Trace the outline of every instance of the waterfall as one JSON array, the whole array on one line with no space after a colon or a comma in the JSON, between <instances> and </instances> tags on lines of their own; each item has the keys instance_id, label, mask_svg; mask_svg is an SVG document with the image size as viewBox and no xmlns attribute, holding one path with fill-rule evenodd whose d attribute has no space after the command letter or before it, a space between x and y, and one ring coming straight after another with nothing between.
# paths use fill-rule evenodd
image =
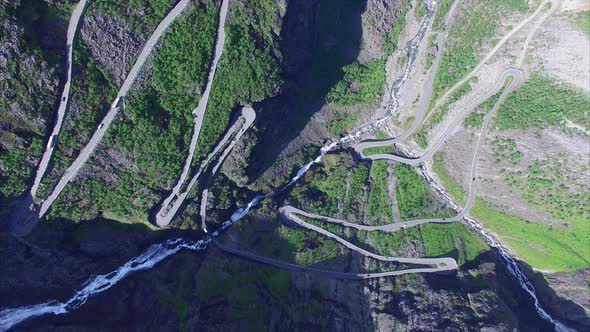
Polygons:
<instances>
[{"instance_id":1,"label":"waterfall","mask_svg":"<svg viewBox=\"0 0 590 332\"><path fill-rule=\"evenodd\" d=\"M398 110L398 93L411 72L419 45L433 16L436 4L435 0L427 5L427 13L423 19L416 35L409 43L408 52L408 58L402 77L393 83L391 91L391 98L387 114L379 120L365 126L335 142L327 144L321 148L317 157L302 167L290 181L282 187L268 194L255 196L244 208L239 208L216 230L208 235L204 239L197 241L186 240L180 238L153 245L115 270L107 274L92 277L67 302L51 301L40 304L16 308L8 308L0 311L0 331L5 331L19 323L32 318L48 314L65 314L82 306L90 297L105 291L110 288L133 272L149 269L161 261L183 249L194 251L199 251L204 249L218 236L236 222L248 214L251 208L255 207L263 200L284 192L305 175L313 165L321 163L324 155L338 147L348 144L358 139L362 134L373 131L383 126L386 121ZM573 331L554 319L541 307L533 286L522 269L494 237L485 231L482 226L474 220L465 218L470 227L480 234L491 247L496 248L509 271L516 278L523 289L529 294L540 317L553 325L558 332L564 332ZM436 191L445 192L433 181L429 181ZM427 174L422 167L423 174Z\"/></svg>"}]
</instances>

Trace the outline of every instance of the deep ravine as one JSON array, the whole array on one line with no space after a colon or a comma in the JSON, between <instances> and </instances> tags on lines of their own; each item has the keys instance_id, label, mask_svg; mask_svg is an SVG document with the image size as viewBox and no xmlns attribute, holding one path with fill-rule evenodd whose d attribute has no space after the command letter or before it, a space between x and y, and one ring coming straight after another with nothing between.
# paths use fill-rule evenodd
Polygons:
<instances>
[{"instance_id":1,"label":"deep ravine","mask_svg":"<svg viewBox=\"0 0 590 332\"><path fill-rule=\"evenodd\" d=\"M246 206L235 211L230 218L226 221L216 230L210 233L204 239L197 241L188 240L180 238L153 245L115 270L107 274L94 276L90 279L68 300L64 302L54 301L17 308L7 308L0 311L0 331L4 331L26 320L48 314L65 314L80 307L91 297L107 290L134 272L149 269L168 257L184 249L195 251L204 250L217 237L235 223L246 216L251 209L259 205L261 201L275 196L287 190L308 172L312 166L322 163L323 156L328 152L347 145L355 141L363 134L374 131L382 126L397 109L397 94L411 71L415 60L418 47L432 18L435 8L434 2L427 10L427 14L422 21L417 34L412 40L408 49L408 59L402 78L394 82L388 111L384 118L362 127L352 134L341 138L337 141L328 144L321 148L316 158L306 164L283 186L277 190L267 194L255 196ZM465 217L465 222L474 230L483 237L488 244L496 250L503 263L520 285L528 294L540 318L550 323L558 331L572 331L554 319L541 307L533 286L516 260L510 256L503 246L476 221ZM425 170L421 167L422 172L431 187L450 199L443 189L429 176Z\"/></svg>"}]
</instances>

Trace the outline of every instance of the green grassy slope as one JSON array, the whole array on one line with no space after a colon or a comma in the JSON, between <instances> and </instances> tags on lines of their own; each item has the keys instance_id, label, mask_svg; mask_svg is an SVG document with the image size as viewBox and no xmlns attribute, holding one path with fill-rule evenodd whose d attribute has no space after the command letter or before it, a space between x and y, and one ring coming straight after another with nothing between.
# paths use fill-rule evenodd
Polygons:
<instances>
[{"instance_id":1,"label":"green grassy slope","mask_svg":"<svg viewBox=\"0 0 590 332\"><path fill-rule=\"evenodd\" d=\"M435 78L431 103L435 103L438 98L449 88L457 82L468 72L476 66L479 60L478 54L483 45L492 43L491 39L500 25L502 17L512 12L526 12L529 8L526 0L510 0L506 1L496 0L479 0L477 1L459 3L457 10L462 15L458 15L449 29L447 48L444 52ZM442 15L452 3L444 0L439 9L441 15L437 12L437 23L442 19Z\"/></svg>"},{"instance_id":2,"label":"green grassy slope","mask_svg":"<svg viewBox=\"0 0 590 332\"><path fill-rule=\"evenodd\" d=\"M535 268L546 270L561 271L569 271L576 270L590 266L590 249L588 245L590 238L587 220L572 221L569 225L561 225L557 227L550 227L519 218L503 213L482 200L478 198L472 210L472 214L486 227L495 233L523 260ZM464 204L466 195L461 186L450 177L439 155L435 160L435 171L448 191L460 204Z\"/></svg>"}]
</instances>

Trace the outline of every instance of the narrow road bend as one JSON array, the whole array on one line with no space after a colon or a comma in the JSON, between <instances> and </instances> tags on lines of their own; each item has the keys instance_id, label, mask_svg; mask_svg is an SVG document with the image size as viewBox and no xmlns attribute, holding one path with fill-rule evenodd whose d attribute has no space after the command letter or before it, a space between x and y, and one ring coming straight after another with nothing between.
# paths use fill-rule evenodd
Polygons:
<instances>
[{"instance_id":1,"label":"narrow road bend","mask_svg":"<svg viewBox=\"0 0 590 332\"><path fill-rule=\"evenodd\" d=\"M237 125L243 120L242 125L234 139L228 145L219 159L218 164L222 163L234 146L244 133L252 124L255 119L256 115L255 111L250 107L243 107L239 118L237 119L214 149L205 159L201 164L198 170L184 190L184 191L176 195L174 202L168 202L168 205L162 205L155 216L156 224L161 227L165 227L168 226L191 190L196 183L200 176L211 161L229 141L237 129Z\"/></svg>"},{"instance_id":2,"label":"narrow road bend","mask_svg":"<svg viewBox=\"0 0 590 332\"><path fill-rule=\"evenodd\" d=\"M243 107L242 110L242 116L245 122L244 123L232 141L227 147L219 158L212 170L205 188L203 189L200 205L200 214L202 227L205 232L208 232L206 224L206 215L208 195L208 191L209 187L215 176L219 168L232 150L234 146L241 138L246 131L252 124L256 117L255 112L251 107Z\"/></svg>"},{"instance_id":3,"label":"narrow road bend","mask_svg":"<svg viewBox=\"0 0 590 332\"><path fill-rule=\"evenodd\" d=\"M23 236L29 233L37 223L40 218L44 216L68 183L74 178L77 173L87 161L94 150L102 140L107 130L120 109L122 99L128 92L145 62L155 47L160 38L175 19L184 11L190 0L180 0L177 4L160 23L156 28L144 46L134 65L127 76L110 108L97 129L87 144L67 170L51 193L40 205L33 202L31 194L14 208L9 220L9 228L12 234L19 236Z\"/></svg>"},{"instance_id":4,"label":"narrow road bend","mask_svg":"<svg viewBox=\"0 0 590 332\"><path fill-rule=\"evenodd\" d=\"M38 200L36 196L38 188L50 162L61 128L65 115L69 99L69 95L71 84L74 39L78 29L79 23L87 3L87 0L81 0L75 7L70 18L66 38L66 46L67 50L66 55L66 62L67 70L66 77L57 112L57 118L52 132L38 167L34 181L30 191L30 193L34 200Z\"/></svg>"},{"instance_id":5,"label":"narrow road bend","mask_svg":"<svg viewBox=\"0 0 590 332\"><path fill-rule=\"evenodd\" d=\"M413 268L409 269L395 271L367 273L341 272L325 270L291 263L269 257L254 254L250 252L222 244L218 241L213 241L214 245L219 249L229 254L233 255L264 264L274 266L278 268L284 269L296 272L313 273L327 278L349 280L364 280L395 276L414 273L438 273L449 272L455 269L450 268L448 269L442 269L438 267Z\"/></svg>"},{"instance_id":6,"label":"narrow road bend","mask_svg":"<svg viewBox=\"0 0 590 332\"><path fill-rule=\"evenodd\" d=\"M414 166L416 166L433 157L433 156L452 135L456 129L464 120L467 115L483 102L503 90L499 100L504 100L510 92L514 90L519 85L522 80L521 70L511 67L506 69L502 72L492 88L484 95L478 97L460 112L460 114L454 119L452 123L447 126L441 136L433 145L429 147L425 154L416 158L410 158L389 154L377 154L366 156L362 153L364 149L383 146L382 142L378 141L366 141L356 145L355 150L364 158L374 160L390 160ZM511 76L515 78L506 89L503 89L507 78Z\"/></svg>"},{"instance_id":7,"label":"narrow road bend","mask_svg":"<svg viewBox=\"0 0 590 332\"><path fill-rule=\"evenodd\" d=\"M553 0L544 0L531 15L522 21L502 38L486 56L480 61L476 67L467 74L458 82L446 91L437 101L434 105L431 112L426 116L423 122L425 122L435 113L434 111L440 107L451 95L478 72L481 67L495 55L509 39L536 17L541 11L547 3L551 3Z\"/></svg>"},{"instance_id":8,"label":"narrow road bend","mask_svg":"<svg viewBox=\"0 0 590 332\"><path fill-rule=\"evenodd\" d=\"M223 0L221 6L215 47L212 61L210 67L207 80L206 87L197 106L192 112L194 124L193 133L189 147L189 149L182 172L175 185L162 204L163 212L167 209L172 201L178 197L178 194L185 182L191 167L198 141L200 132L207 107L209 98L217 67L220 59L222 55L225 41L225 25L228 8L228 0ZM168 225L169 221L162 223L158 221L158 226L163 227Z\"/></svg>"},{"instance_id":9,"label":"narrow road bend","mask_svg":"<svg viewBox=\"0 0 590 332\"><path fill-rule=\"evenodd\" d=\"M399 257L385 256L373 253L359 247L320 227L306 222L297 216L297 214L294 210L283 207L278 211L283 217L300 226L314 231L323 235L324 236L336 241L348 248L359 253L364 256L375 259L380 261L422 265L435 266L435 272L442 271L457 269L457 262L452 258L413 258Z\"/></svg>"}]
</instances>

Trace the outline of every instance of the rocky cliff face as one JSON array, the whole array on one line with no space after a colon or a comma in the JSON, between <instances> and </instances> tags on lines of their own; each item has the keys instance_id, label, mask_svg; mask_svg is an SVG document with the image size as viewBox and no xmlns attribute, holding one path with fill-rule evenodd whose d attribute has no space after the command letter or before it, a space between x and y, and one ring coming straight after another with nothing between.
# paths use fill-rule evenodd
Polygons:
<instances>
[{"instance_id":1,"label":"rocky cliff face","mask_svg":"<svg viewBox=\"0 0 590 332\"><path fill-rule=\"evenodd\" d=\"M81 38L87 46L92 56L98 63L103 68L108 72L117 86L121 85L145 43L145 38L134 31L131 27L115 17L102 12L96 9L92 9L91 12L87 12L81 27L80 34Z\"/></svg>"},{"instance_id":2,"label":"rocky cliff face","mask_svg":"<svg viewBox=\"0 0 590 332\"><path fill-rule=\"evenodd\" d=\"M319 330L342 331L545 331L548 327L540 324L527 298L492 251L485 252L450 274L412 275L368 281L331 280L315 274L285 271L230 256L212 247L202 252L181 252L149 270L136 273L68 315L43 317L20 324L16 330L29 331L64 330L119 330L254 331ZM383 35L389 32L400 2L393 0L343 1L318 0L302 1L292 0L279 3L278 30L273 33L273 53L278 59L287 84L280 94L261 102L255 130L246 135L224 168L231 190L219 192L213 206L222 212L212 213L213 225L223 220L236 203L227 201L235 196L243 200L248 187L267 189L279 183L316 151L315 146L330 137L325 126L334 112L343 111L325 106L328 91L342 76L342 67L355 61L367 62L383 57ZM154 243L175 237L198 237L203 234L176 230L155 232L139 225L126 225L100 217L84 222L44 220L30 236L20 240L0 231L0 252L4 253L0 286L0 308L67 299L91 276L110 272ZM27 48L27 28L12 17L2 16L0 47L0 76L3 86L0 119L0 144L2 153L26 149L32 139L42 141L55 108L63 55L59 48L43 56ZM95 9L85 19L80 34L91 58L117 85L121 83L145 37L119 20ZM556 311L573 322L584 318L584 313L569 309L559 297L549 292L545 297ZM244 231L252 220L242 220L242 227L231 231L234 241L260 248L266 245ZM65 35L63 16L39 40ZM93 166L109 172L109 161L129 158L113 151L111 155L97 161ZM363 265L357 257L341 263L340 270L350 271ZM22 163L32 170L36 162L35 153L27 153ZM418 244L400 254L425 255L424 248ZM550 286L558 288L565 276L550 277ZM10 171L1 159L2 182ZM58 38L42 45L62 45L65 41ZM14 11L31 2L17 0ZM277 215L260 213L267 220L275 220ZM372 107L364 106L353 110L367 113ZM84 114L74 103L71 113ZM24 184L31 175L18 173ZM1 198L18 196L22 189ZM92 170L83 174L92 179Z\"/></svg>"},{"instance_id":3,"label":"rocky cliff face","mask_svg":"<svg viewBox=\"0 0 590 332\"><path fill-rule=\"evenodd\" d=\"M570 326L582 331L590 329L590 294L588 286L590 278L590 268L583 269L573 272L539 272L528 268L528 272L544 306L554 313L556 317Z\"/></svg>"},{"instance_id":4,"label":"rocky cliff face","mask_svg":"<svg viewBox=\"0 0 590 332\"><path fill-rule=\"evenodd\" d=\"M59 84L62 77L65 48L59 46L65 45L65 35L67 20L58 9L42 1L13 1L2 3L0 14L0 178L0 214L6 211L7 204L24 191L43 150L45 137L54 117L53 113L59 97Z\"/></svg>"},{"instance_id":5,"label":"rocky cliff face","mask_svg":"<svg viewBox=\"0 0 590 332\"><path fill-rule=\"evenodd\" d=\"M313 274L288 272L233 257L211 248L202 253L181 252L152 269L134 274L111 289L91 299L78 310L64 316L48 316L22 323L17 330L28 331L53 329L64 330L116 330L124 326L126 330L143 330L147 329L220 331L229 330L292 330L383 331L400 330L423 331L441 330L448 331L526 331L543 330L543 326L538 326L519 289L492 253L486 253L454 274L444 275L413 275L362 282L329 279ZM3 307L23 305L55 299L65 300L92 275L107 273L144 249L151 243L181 234L155 234L139 226L124 226L112 221L95 221L78 224L52 222L44 224L23 242L3 233L2 252L13 253L7 257L0 290Z\"/></svg>"}]
</instances>

